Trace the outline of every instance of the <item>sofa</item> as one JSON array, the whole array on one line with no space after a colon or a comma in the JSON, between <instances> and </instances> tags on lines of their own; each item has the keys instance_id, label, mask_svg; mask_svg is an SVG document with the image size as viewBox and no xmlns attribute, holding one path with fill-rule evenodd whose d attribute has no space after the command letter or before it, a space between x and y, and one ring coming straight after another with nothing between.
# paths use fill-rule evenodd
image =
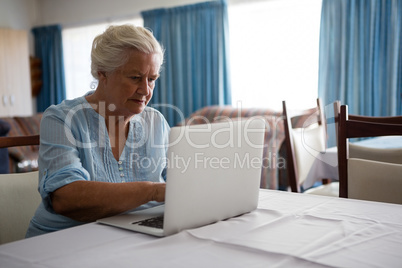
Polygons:
<instances>
[{"instance_id":1,"label":"sofa","mask_svg":"<svg viewBox=\"0 0 402 268\"><path fill-rule=\"evenodd\" d=\"M276 111L266 108L239 108L231 106L208 106L194 112L178 125L192 125L218 122L230 119L248 118L256 116L261 117L266 121L266 128L264 144L263 161L263 165L261 175L260 187L267 189L280 189L286 190L288 184L286 172L278 172L282 169L286 168L286 162L280 151L284 152L287 150L281 149L285 137L284 124L282 118L282 111Z\"/></svg>"},{"instance_id":2,"label":"sofa","mask_svg":"<svg viewBox=\"0 0 402 268\"><path fill-rule=\"evenodd\" d=\"M22 146L20 147L11 147L0 152L0 173L15 173L33 171L39 170L37 161L38 157L39 146ZM33 135L39 134L40 124L42 113L39 113L32 116L20 117L17 116L13 117L0 117L0 136L10 136Z\"/></svg>"}]
</instances>

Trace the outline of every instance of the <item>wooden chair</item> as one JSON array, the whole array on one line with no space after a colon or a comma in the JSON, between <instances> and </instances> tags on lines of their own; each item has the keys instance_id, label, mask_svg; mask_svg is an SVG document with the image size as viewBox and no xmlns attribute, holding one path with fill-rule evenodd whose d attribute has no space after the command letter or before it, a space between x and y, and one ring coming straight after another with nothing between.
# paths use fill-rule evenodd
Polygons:
<instances>
[{"instance_id":1,"label":"wooden chair","mask_svg":"<svg viewBox=\"0 0 402 268\"><path fill-rule=\"evenodd\" d=\"M375 161L387 162L389 163L402 164L402 148L398 149L383 149L377 148L367 147L352 143L348 143L349 158L357 158ZM338 142L338 125L340 110L340 101L334 101L334 114L336 134L336 142ZM348 115L350 120L367 121L369 122L378 119L375 119L379 117L370 117L362 116ZM398 123L398 117L380 117L383 122Z\"/></svg>"},{"instance_id":2,"label":"wooden chair","mask_svg":"<svg viewBox=\"0 0 402 268\"><path fill-rule=\"evenodd\" d=\"M19 146L39 145L40 141L40 139L39 135L31 135L29 136L22 136L4 137L0 137L0 148L5 148Z\"/></svg>"},{"instance_id":3,"label":"wooden chair","mask_svg":"<svg viewBox=\"0 0 402 268\"><path fill-rule=\"evenodd\" d=\"M386 149L369 149L354 145L349 145L349 138L355 138L374 137L396 135L402 135L402 116L388 117L373 117L353 115L348 115L348 106L343 104L340 108L338 127L338 162L340 185L340 197L351 198L383 202L398 203L402 204L402 165L398 163L398 155L402 154L402 150ZM391 164L390 159L394 160Z\"/></svg>"},{"instance_id":4,"label":"wooden chair","mask_svg":"<svg viewBox=\"0 0 402 268\"><path fill-rule=\"evenodd\" d=\"M285 140L287 152L287 165L289 184L292 192L300 192L300 186L305 179L317 155L321 152L325 151L326 147L326 139L327 135L326 126L326 122L324 114L324 108L320 99L317 99L317 107L301 111L292 111L287 108L286 101L282 101L283 107L283 113L285 133ZM337 195L337 186L333 190L329 190L329 184L325 189L321 189L325 195ZM314 188L305 191L308 193L314 193Z\"/></svg>"},{"instance_id":5,"label":"wooden chair","mask_svg":"<svg viewBox=\"0 0 402 268\"><path fill-rule=\"evenodd\" d=\"M41 197L37 190L38 186L38 171L33 172L5 174L0 174L0 244L11 242L25 238L25 234L27 230L29 223L41 201ZM3 137L0 138L0 148L3 148L15 146L22 146L39 145L39 135L33 136Z\"/></svg>"},{"instance_id":6,"label":"wooden chair","mask_svg":"<svg viewBox=\"0 0 402 268\"><path fill-rule=\"evenodd\" d=\"M341 103L339 100L337 100L333 103L334 117L335 128L336 138L336 145L338 145L338 132L339 118Z\"/></svg>"}]
</instances>

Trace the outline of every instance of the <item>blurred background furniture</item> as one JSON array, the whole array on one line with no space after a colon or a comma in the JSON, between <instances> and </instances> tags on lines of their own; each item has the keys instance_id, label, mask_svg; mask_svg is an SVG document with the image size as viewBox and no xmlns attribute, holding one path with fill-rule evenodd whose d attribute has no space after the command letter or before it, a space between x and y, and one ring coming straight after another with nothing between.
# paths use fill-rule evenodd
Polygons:
<instances>
[{"instance_id":1,"label":"blurred background furniture","mask_svg":"<svg viewBox=\"0 0 402 268\"><path fill-rule=\"evenodd\" d=\"M34 172L29 172L9 174L0 174L0 244L6 243L22 239L24 239L29 223L42 199L38 191L38 171L32 171ZM7 137L0 137L0 148L15 147L13 146L22 147L35 145L39 145L39 135L35 135L31 136Z\"/></svg>"},{"instance_id":2,"label":"blurred background furniture","mask_svg":"<svg viewBox=\"0 0 402 268\"><path fill-rule=\"evenodd\" d=\"M30 77L29 48L28 37L28 31L24 30L18 30L0 27L0 93L0 116L30 116L32 113L32 99Z\"/></svg>"},{"instance_id":3,"label":"blurred background furniture","mask_svg":"<svg viewBox=\"0 0 402 268\"><path fill-rule=\"evenodd\" d=\"M234 120L245 119L256 116L261 117L265 120L266 124L265 141L264 140L265 146L263 156L263 165L261 175L261 180L260 187L267 189L278 189L286 187L287 182L279 178L278 173L279 169L283 168L284 163L279 157L278 151L281 146L284 139L284 129L282 117L282 113L280 112L265 108L239 108L231 106L208 106L196 111L180 123L177 125L189 125L213 123L229 120Z\"/></svg>"},{"instance_id":4,"label":"blurred background furniture","mask_svg":"<svg viewBox=\"0 0 402 268\"><path fill-rule=\"evenodd\" d=\"M402 136L386 136L382 137L377 137L368 139L349 142L349 158L362 158L370 160L376 160L394 163L402 163L401 157L402 143ZM304 189L312 187L316 182L322 180L318 178L326 177L332 181L339 181L338 159L337 146L329 148L320 153L314 161L308 174L303 184Z\"/></svg>"},{"instance_id":5,"label":"blurred background furniture","mask_svg":"<svg viewBox=\"0 0 402 268\"><path fill-rule=\"evenodd\" d=\"M8 149L6 148L0 148L0 174L5 174L9 173L10 168L9 165L9 158ZM5 121L0 119L0 137L4 137L8 135L9 132L11 127L10 124Z\"/></svg>"},{"instance_id":6,"label":"blurred background furniture","mask_svg":"<svg viewBox=\"0 0 402 268\"><path fill-rule=\"evenodd\" d=\"M307 193L334 196L339 196L339 187L337 182L331 183L322 176L323 184L315 188L303 189L302 185L312 169L314 163L326 149L326 145L327 131L323 105L320 99L317 99L317 107L300 111L288 109L286 101L282 101L283 107L283 112L285 132L285 140L287 151L287 165L289 184L291 188L292 192L303 192Z\"/></svg>"},{"instance_id":7,"label":"blurred background furniture","mask_svg":"<svg viewBox=\"0 0 402 268\"><path fill-rule=\"evenodd\" d=\"M399 162L402 157L402 149L370 149L359 146L349 144L349 138L355 138L374 137L396 135L402 135L402 116L388 117L372 117L352 115L348 115L348 105L342 105L340 110L338 128L338 160L340 187L340 197L402 204L402 163Z\"/></svg>"},{"instance_id":8,"label":"blurred background furniture","mask_svg":"<svg viewBox=\"0 0 402 268\"><path fill-rule=\"evenodd\" d=\"M349 158L357 158L375 161L388 162L386 163L402 164L402 137L398 137L399 147L400 148L396 148L398 144L390 148L384 147L381 148L364 146L364 144L369 144L371 143L357 142L353 143L349 143ZM372 139L371 144L379 145L379 139ZM402 172L401 175L402 177Z\"/></svg>"},{"instance_id":9,"label":"blurred background furniture","mask_svg":"<svg viewBox=\"0 0 402 268\"><path fill-rule=\"evenodd\" d=\"M0 244L6 243L22 239L24 239L29 223L41 201L41 197L37 189L38 187L38 171L34 171L32 172L5 174L0 174Z\"/></svg>"},{"instance_id":10,"label":"blurred background furniture","mask_svg":"<svg viewBox=\"0 0 402 268\"><path fill-rule=\"evenodd\" d=\"M349 154L350 158L362 158L370 160L377 160L381 159L384 161L392 163L401 163L402 160L398 160L397 155L401 155L399 151L402 149L402 136L384 136L380 137L368 138L361 140L359 139L350 141L349 146ZM337 146L331 147L320 153L315 160L303 184L304 189L309 188L317 182L317 178L327 177L333 181L339 181L338 159ZM340 101L335 101L333 104L334 113L333 117L327 117L327 129L330 129L331 124L334 124L334 131L337 140L338 133L337 128L340 109ZM376 152L376 149L382 149L380 150ZM353 114L349 116L353 118ZM365 153L367 150L369 154ZM391 149L389 150L383 150L385 149Z\"/></svg>"},{"instance_id":11,"label":"blurred background furniture","mask_svg":"<svg viewBox=\"0 0 402 268\"><path fill-rule=\"evenodd\" d=\"M38 170L38 165L37 163L39 147L38 145L34 145L30 146L24 146L12 147L8 148L8 160L0 162L0 169L1 173L14 173L34 171ZM2 117L0 119L0 130L9 128L9 130L5 135L0 134L0 136L7 136L9 137L22 136L39 135L40 129L40 123L43 113L38 113L31 116L24 116ZM7 149L0 149L6 151Z\"/></svg>"}]
</instances>

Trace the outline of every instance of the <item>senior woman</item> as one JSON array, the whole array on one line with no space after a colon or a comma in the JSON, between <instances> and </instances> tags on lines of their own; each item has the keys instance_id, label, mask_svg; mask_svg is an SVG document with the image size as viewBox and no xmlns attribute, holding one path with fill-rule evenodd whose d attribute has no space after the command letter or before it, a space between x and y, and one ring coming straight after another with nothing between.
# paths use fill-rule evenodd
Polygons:
<instances>
[{"instance_id":1,"label":"senior woman","mask_svg":"<svg viewBox=\"0 0 402 268\"><path fill-rule=\"evenodd\" d=\"M42 201L30 223L26 237L30 237L75 226L86 222L136 209L150 207L164 200L165 194L164 173L169 127L164 118L159 112L147 106L153 94L153 90L163 62L163 50L150 31L144 28L130 25L110 26L105 32L94 39L91 54L91 73L98 82L96 90L88 93L83 97L64 101L60 104L49 107L43 114L40 131L41 141L39 155L39 189Z\"/></svg>"}]
</instances>

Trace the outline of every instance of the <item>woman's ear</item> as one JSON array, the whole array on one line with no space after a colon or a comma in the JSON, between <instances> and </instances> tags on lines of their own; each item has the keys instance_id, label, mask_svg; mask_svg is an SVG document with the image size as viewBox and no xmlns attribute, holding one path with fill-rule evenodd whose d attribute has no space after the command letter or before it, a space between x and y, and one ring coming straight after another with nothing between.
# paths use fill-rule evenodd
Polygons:
<instances>
[{"instance_id":1,"label":"woman's ear","mask_svg":"<svg viewBox=\"0 0 402 268\"><path fill-rule=\"evenodd\" d=\"M106 73L101 71L98 71L99 82L100 81L106 81L106 77L107 79L106 74Z\"/></svg>"}]
</instances>

